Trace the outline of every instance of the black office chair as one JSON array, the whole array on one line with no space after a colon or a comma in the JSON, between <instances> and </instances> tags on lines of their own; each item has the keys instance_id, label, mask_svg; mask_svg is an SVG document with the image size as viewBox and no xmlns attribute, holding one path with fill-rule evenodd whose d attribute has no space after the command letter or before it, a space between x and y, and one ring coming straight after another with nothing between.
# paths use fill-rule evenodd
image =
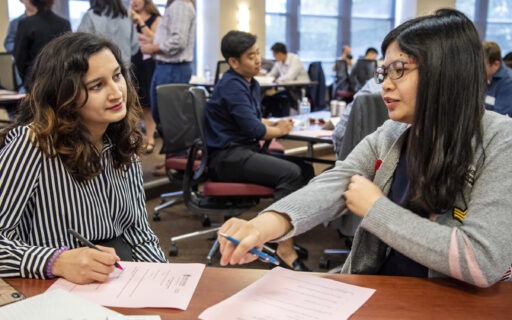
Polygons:
<instances>
[{"instance_id":1,"label":"black office chair","mask_svg":"<svg viewBox=\"0 0 512 320\"><path fill-rule=\"evenodd\" d=\"M335 64L335 69L336 73L331 95L333 99L339 99L344 101L348 103L352 101L355 93L351 82L349 74L348 65L345 60L337 60Z\"/></svg>"},{"instance_id":2,"label":"black office chair","mask_svg":"<svg viewBox=\"0 0 512 320\"><path fill-rule=\"evenodd\" d=\"M387 109L380 94L358 95L353 103L343 140L335 145L341 145L340 149L336 151L337 160L344 160L357 144L369 134L373 132L387 120L389 119ZM320 259L319 267L328 269L333 255L341 256L342 263L345 260L351 248L352 240L361 221L361 218L350 212L347 213L330 223L329 226L336 229L341 239L344 240L345 249L325 249L323 254Z\"/></svg>"},{"instance_id":3,"label":"black office chair","mask_svg":"<svg viewBox=\"0 0 512 320\"><path fill-rule=\"evenodd\" d=\"M193 143L189 145L188 158L183 180L183 185L182 189L184 202L192 214L207 217L211 215L223 216L224 220L234 216L237 216L258 204L261 198L269 198L273 197L274 189L264 186L246 183L215 182L208 179L207 169L208 155L208 151L205 143L204 120L204 107L206 103L207 92L204 88L192 87L189 91L193 106L194 118L197 136ZM183 240L216 232L219 228L212 228L172 237L169 255L174 256L178 254L177 242Z\"/></svg>"},{"instance_id":4,"label":"black office chair","mask_svg":"<svg viewBox=\"0 0 512 320\"><path fill-rule=\"evenodd\" d=\"M222 77L225 72L229 70L229 64L224 60L219 60L217 63L214 81L214 84L218 84L217 83Z\"/></svg>"},{"instance_id":5,"label":"black office chair","mask_svg":"<svg viewBox=\"0 0 512 320\"><path fill-rule=\"evenodd\" d=\"M3 70L0 73L0 89L3 89L17 92L19 88L16 79L16 67L14 61L13 54L5 52L0 52L0 70Z\"/></svg>"},{"instance_id":6,"label":"black office chair","mask_svg":"<svg viewBox=\"0 0 512 320\"><path fill-rule=\"evenodd\" d=\"M181 185L181 180L186 167L188 146L192 144L197 135L195 125L190 119L193 119L193 114L191 98L188 92L190 85L186 84L164 84L157 87L157 105L161 121L158 126L158 130L163 140L163 144L160 153L166 155L166 161L165 165L168 178L170 179L171 183ZM160 211L182 201L182 190L161 194L161 204L155 207L153 213L153 221L160 221Z\"/></svg>"},{"instance_id":7,"label":"black office chair","mask_svg":"<svg viewBox=\"0 0 512 320\"><path fill-rule=\"evenodd\" d=\"M355 92L359 91L369 79L372 79L375 71L377 67L377 61L375 60L363 59L359 59L353 67L350 74L350 78Z\"/></svg>"}]
</instances>

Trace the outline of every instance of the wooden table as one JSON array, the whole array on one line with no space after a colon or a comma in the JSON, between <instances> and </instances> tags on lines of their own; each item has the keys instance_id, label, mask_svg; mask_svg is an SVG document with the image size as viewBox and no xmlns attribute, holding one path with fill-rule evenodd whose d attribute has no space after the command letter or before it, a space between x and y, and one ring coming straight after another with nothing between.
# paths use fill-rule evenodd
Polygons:
<instances>
[{"instance_id":1,"label":"wooden table","mask_svg":"<svg viewBox=\"0 0 512 320\"><path fill-rule=\"evenodd\" d=\"M418 278L381 276L351 275L312 273L319 276L355 285L376 289L372 297L349 319L487 319L512 319L509 304L512 299L512 282L501 282L489 288L482 289L474 287L452 279L439 279L431 280ZM163 320L170 319L197 319L199 314L207 308L225 299L239 291L263 276L267 270L207 267L204 272L187 310L148 308L141 309L121 308L111 308L125 315L159 314ZM32 279L8 278L8 282L28 297L44 292L55 280L36 280Z\"/></svg>"}]
</instances>

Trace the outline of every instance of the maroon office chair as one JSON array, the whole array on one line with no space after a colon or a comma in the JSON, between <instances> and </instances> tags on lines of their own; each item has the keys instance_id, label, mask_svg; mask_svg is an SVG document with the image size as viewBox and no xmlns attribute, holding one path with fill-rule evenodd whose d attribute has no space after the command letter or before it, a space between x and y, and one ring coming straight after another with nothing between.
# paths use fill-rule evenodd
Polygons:
<instances>
[{"instance_id":1,"label":"maroon office chair","mask_svg":"<svg viewBox=\"0 0 512 320\"><path fill-rule=\"evenodd\" d=\"M196 87L191 87L189 91L192 103L197 137L189 147L187 163L183 179L183 199L185 204L192 214L203 216L205 220L211 215L221 215L225 220L238 215L258 204L261 198L269 198L273 197L273 189L265 186L243 183L216 182L209 180L207 171L208 151L205 143L204 120L204 107L206 103L207 92L204 88ZM178 254L177 242L183 240L216 232L219 228L210 228L210 229L198 231L182 235L172 237L169 255L174 256ZM196 162L200 159L199 164Z\"/></svg>"}]
</instances>

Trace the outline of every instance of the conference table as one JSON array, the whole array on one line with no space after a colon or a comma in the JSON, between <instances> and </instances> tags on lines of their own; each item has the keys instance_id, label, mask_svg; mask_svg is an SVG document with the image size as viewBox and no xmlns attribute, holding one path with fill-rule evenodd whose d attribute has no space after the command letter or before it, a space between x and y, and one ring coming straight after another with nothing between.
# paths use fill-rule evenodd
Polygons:
<instances>
[{"instance_id":1,"label":"conference table","mask_svg":"<svg viewBox=\"0 0 512 320\"><path fill-rule=\"evenodd\" d=\"M494 319L512 319L509 303L512 299L512 282L500 282L489 288L478 288L453 279L429 279L406 277L376 276L366 275L349 275L318 273L307 273L321 277L343 282L353 285L376 289L376 291L365 304L352 315L351 319ZM207 308L222 301L241 290L262 277L269 270L236 268L206 267L195 291L187 310L152 308L110 308L125 315L160 315L162 320L197 319L199 314ZM13 278L5 278L8 282L27 297L44 292L55 280L44 280Z\"/></svg>"},{"instance_id":2,"label":"conference table","mask_svg":"<svg viewBox=\"0 0 512 320\"><path fill-rule=\"evenodd\" d=\"M329 164L333 164L334 160L328 160L315 157L314 152L314 146L317 144L327 144L332 146L333 143L332 138L332 134L334 125L329 123L331 120L331 116L329 111L317 111L309 113L307 121L299 115L293 117L297 124L289 134L278 138L278 139L302 141L307 143L306 157L310 159L311 161ZM305 121L309 122L306 128L301 125Z\"/></svg>"},{"instance_id":3,"label":"conference table","mask_svg":"<svg viewBox=\"0 0 512 320\"><path fill-rule=\"evenodd\" d=\"M11 123L11 120L8 114L12 113L16 106L22 98L24 98L26 94L21 94L14 91L5 90L0 88L0 126L7 123Z\"/></svg>"}]
</instances>

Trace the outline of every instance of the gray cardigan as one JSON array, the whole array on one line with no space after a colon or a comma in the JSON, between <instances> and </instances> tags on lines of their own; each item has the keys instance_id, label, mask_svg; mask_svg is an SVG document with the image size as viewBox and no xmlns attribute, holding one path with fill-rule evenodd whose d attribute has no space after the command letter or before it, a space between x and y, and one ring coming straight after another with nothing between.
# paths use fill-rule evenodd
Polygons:
<instances>
[{"instance_id":1,"label":"gray cardigan","mask_svg":"<svg viewBox=\"0 0 512 320\"><path fill-rule=\"evenodd\" d=\"M469 178L463 190L466 203L460 196L453 200L453 208L444 214L431 213L429 219L425 219L394 203L385 196L377 200L364 218L355 236L351 252L342 270L343 273L366 274L377 274L387 254L389 246L429 268L429 277L449 276L482 287L489 286L500 280L511 266L512 258L512 221L511 217L512 199L512 120L496 113L486 111L482 120L485 161L481 147L476 150L475 159L468 171ZM294 227L283 239L302 233L321 223L329 221L346 212L346 208L342 195L351 176L357 174L368 177L388 195L403 141L403 133L409 125L388 120L375 132L364 139L344 161L337 161L335 168L316 177L305 187L273 204L263 211L272 210L288 214ZM375 165L379 158L383 162L376 172Z\"/></svg>"},{"instance_id":2,"label":"gray cardigan","mask_svg":"<svg viewBox=\"0 0 512 320\"><path fill-rule=\"evenodd\" d=\"M101 17L90 10L85 13L82 19L77 31L94 33L102 36L115 43L120 49L122 54L122 58L126 66L130 66L131 61L131 57L137 53L140 47L139 46L138 37L132 21L128 16L124 17L119 16L115 18L107 16L104 13Z\"/></svg>"}]
</instances>

